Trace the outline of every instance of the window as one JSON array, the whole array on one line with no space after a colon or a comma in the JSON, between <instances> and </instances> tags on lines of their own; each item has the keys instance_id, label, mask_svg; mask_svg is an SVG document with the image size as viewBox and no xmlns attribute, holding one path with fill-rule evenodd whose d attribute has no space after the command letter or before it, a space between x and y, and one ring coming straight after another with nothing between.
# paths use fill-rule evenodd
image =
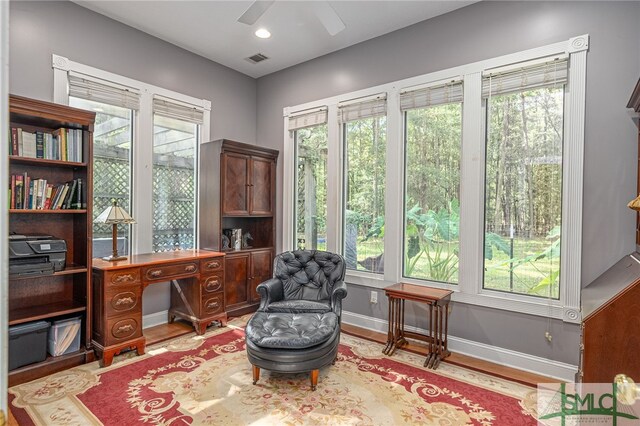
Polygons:
<instances>
[{"instance_id":1,"label":"window","mask_svg":"<svg viewBox=\"0 0 640 426\"><path fill-rule=\"evenodd\" d=\"M344 175L345 179L345 209L343 215L343 225L344 255L348 269L361 270L380 274L384 273L384 241L386 162L386 95L376 95L372 100L349 102L339 105L339 115L342 128L345 151Z\"/></svg>"},{"instance_id":2,"label":"window","mask_svg":"<svg viewBox=\"0 0 640 426\"><path fill-rule=\"evenodd\" d=\"M453 301L578 322L580 318L584 128L588 34L561 42L364 89L284 109L284 123L291 130L286 133L284 151L284 177L291 182L301 163L301 145L322 153L322 171L312 175L326 186L312 196L324 205L322 234L330 251L342 251L347 261L346 283L382 289L398 281L453 290ZM307 190L298 179L298 200L283 194L284 211L283 250L301 247L291 233L303 234L301 194ZM291 120L315 108L327 111L325 120L302 127L290 126ZM313 130L322 135L322 145L309 143Z\"/></svg>"},{"instance_id":3,"label":"window","mask_svg":"<svg viewBox=\"0 0 640 426\"><path fill-rule=\"evenodd\" d=\"M485 76L484 87L486 102L486 151L484 288L509 292L559 298L560 258L560 237L562 210L562 162L564 91L567 69L566 60L556 60L546 63Z\"/></svg>"},{"instance_id":4,"label":"window","mask_svg":"<svg viewBox=\"0 0 640 426\"><path fill-rule=\"evenodd\" d=\"M153 251L157 252L196 248L196 188L198 125L202 123L202 113L191 108L160 99L154 99L153 177Z\"/></svg>"},{"instance_id":5,"label":"window","mask_svg":"<svg viewBox=\"0 0 640 426\"><path fill-rule=\"evenodd\" d=\"M296 249L326 250L327 204L327 114L326 106L315 110L301 112L290 117L288 123L288 128L294 135L296 165L295 172L294 184L295 200L294 224L295 229L293 245Z\"/></svg>"},{"instance_id":6,"label":"window","mask_svg":"<svg viewBox=\"0 0 640 426\"><path fill-rule=\"evenodd\" d=\"M462 127L462 83L459 81L401 92L401 108L404 112L405 174L404 265L403 276L454 284L458 283L460 206L460 162Z\"/></svg>"},{"instance_id":7,"label":"window","mask_svg":"<svg viewBox=\"0 0 640 426\"><path fill-rule=\"evenodd\" d=\"M138 97L136 93L112 86L98 80L71 73L69 80L69 106L96 112L94 135L93 158L93 220L99 215L115 200L127 211L131 212L131 157L133 137L133 121L134 111L138 109ZM93 257L101 257L109 255L112 250L112 227L104 224L93 224ZM118 232L118 251L125 255L129 253L130 245L130 227L120 225Z\"/></svg>"},{"instance_id":8,"label":"window","mask_svg":"<svg viewBox=\"0 0 640 426\"><path fill-rule=\"evenodd\" d=\"M53 54L54 82L54 101L96 112L93 173L94 184L93 215L97 217L115 198L136 220L135 226L119 227L119 251L123 253L143 253L195 248L197 244L197 220L198 160L199 144L208 137L210 102L181 94L71 61ZM94 224L94 257L108 255L111 250L111 228Z\"/></svg>"}]
</instances>

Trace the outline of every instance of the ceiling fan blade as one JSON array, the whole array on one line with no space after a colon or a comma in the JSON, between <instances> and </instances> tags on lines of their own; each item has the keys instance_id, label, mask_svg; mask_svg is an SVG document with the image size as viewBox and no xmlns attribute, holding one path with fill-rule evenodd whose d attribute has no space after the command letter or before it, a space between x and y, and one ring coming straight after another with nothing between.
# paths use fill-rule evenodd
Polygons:
<instances>
[{"instance_id":1,"label":"ceiling fan blade","mask_svg":"<svg viewBox=\"0 0 640 426\"><path fill-rule=\"evenodd\" d=\"M253 2L245 12L239 17L237 21L249 25L253 25L276 0L271 0L263 1L259 0Z\"/></svg>"},{"instance_id":2,"label":"ceiling fan blade","mask_svg":"<svg viewBox=\"0 0 640 426\"><path fill-rule=\"evenodd\" d=\"M344 23L332 7L326 0L322 2L313 2L314 11L316 15L329 34L333 36L337 34L346 28Z\"/></svg>"}]
</instances>

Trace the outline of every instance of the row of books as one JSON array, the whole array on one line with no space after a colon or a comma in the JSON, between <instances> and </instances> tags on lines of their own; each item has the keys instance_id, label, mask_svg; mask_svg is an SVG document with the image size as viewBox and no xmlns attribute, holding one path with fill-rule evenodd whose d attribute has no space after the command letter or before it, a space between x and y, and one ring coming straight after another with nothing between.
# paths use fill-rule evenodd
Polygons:
<instances>
[{"instance_id":1,"label":"row of books","mask_svg":"<svg viewBox=\"0 0 640 426\"><path fill-rule=\"evenodd\" d=\"M11 175L10 192L10 209L17 209L48 210L73 209L86 209L86 201L84 194L84 184L82 178L78 178L62 184L54 184L48 183L46 179L33 179L25 173L21 174Z\"/></svg>"},{"instance_id":2,"label":"row of books","mask_svg":"<svg viewBox=\"0 0 640 426\"><path fill-rule=\"evenodd\" d=\"M75 129L61 128L49 133L39 131L33 132L29 132L20 128L12 127L10 136L9 155L43 159L58 160L77 162L82 162L82 141L83 133L81 129Z\"/></svg>"}]
</instances>

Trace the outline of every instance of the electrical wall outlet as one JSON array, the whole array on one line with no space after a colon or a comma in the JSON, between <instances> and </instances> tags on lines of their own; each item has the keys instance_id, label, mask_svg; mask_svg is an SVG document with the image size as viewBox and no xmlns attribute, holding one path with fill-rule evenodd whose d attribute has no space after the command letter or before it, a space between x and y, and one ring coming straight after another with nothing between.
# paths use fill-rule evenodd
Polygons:
<instances>
[{"instance_id":1,"label":"electrical wall outlet","mask_svg":"<svg viewBox=\"0 0 640 426\"><path fill-rule=\"evenodd\" d=\"M377 304L378 302L378 293L375 291L371 291L370 294L370 303L373 304Z\"/></svg>"}]
</instances>

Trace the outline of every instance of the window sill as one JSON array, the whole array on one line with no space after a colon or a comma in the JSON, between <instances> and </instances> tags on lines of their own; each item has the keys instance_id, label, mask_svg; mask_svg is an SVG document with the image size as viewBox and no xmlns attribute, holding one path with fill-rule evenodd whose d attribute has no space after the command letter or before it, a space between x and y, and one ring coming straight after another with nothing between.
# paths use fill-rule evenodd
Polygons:
<instances>
[{"instance_id":1,"label":"window sill","mask_svg":"<svg viewBox=\"0 0 640 426\"><path fill-rule=\"evenodd\" d=\"M529 297L521 295L510 295L498 292L493 292L485 290L479 294L462 293L458 285L454 285L435 282L426 282L413 279L404 278L400 281L413 284L446 289L454 291L451 299L455 302L495 309L555 319L564 319L564 309L558 300L551 300ZM344 279L346 283L377 289L381 289L394 284L398 281L389 281L380 276L374 274L349 271Z\"/></svg>"}]
</instances>

